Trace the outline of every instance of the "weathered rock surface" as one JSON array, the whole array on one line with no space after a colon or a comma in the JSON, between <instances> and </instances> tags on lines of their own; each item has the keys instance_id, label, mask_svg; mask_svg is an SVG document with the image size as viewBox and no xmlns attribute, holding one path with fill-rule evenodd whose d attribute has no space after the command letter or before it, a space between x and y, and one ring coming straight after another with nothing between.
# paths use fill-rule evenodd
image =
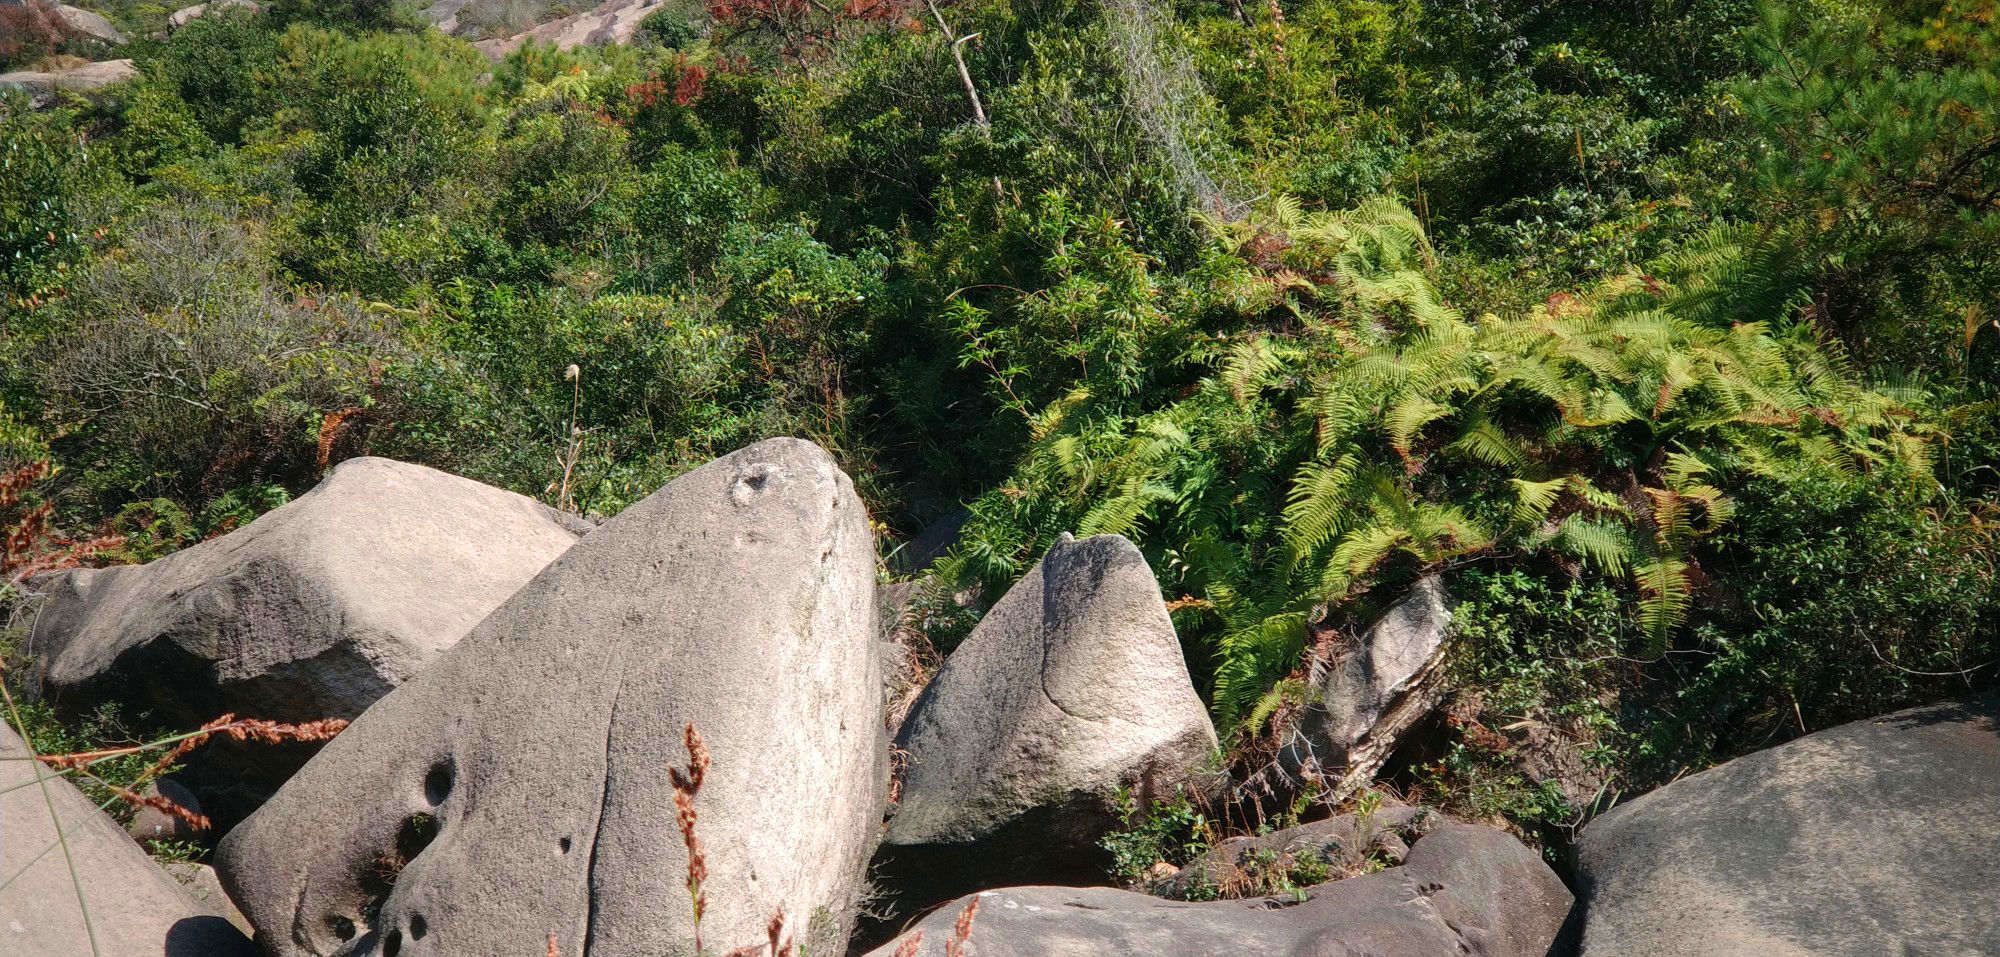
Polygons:
<instances>
[{"instance_id":1,"label":"weathered rock surface","mask_svg":"<svg viewBox=\"0 0 2000 957\"><path fill-rule=\"evenodd\" d=\"M72 31L109 45L123 45L128 39L106 18L94 12L65 4L55 7L56 13Z\"/></svg>"},{"instance_id":2,"label":"weathered rock surface","mask_svg":"<svg viewBox=\"0 0 2000 957\"><path fill-rule=\"evenodd\" d=\"M1299 957L1447 957L1543 957L1557 934L1572 902L1567 890L1536 854L1501 832L1450 823L1417 842L1403 866L1313 887L1306 902L1255 900L1185 903L1107 888L1021 887L983 893L971 930L969 952L984 957L1235 957L1248 954ZM924 934L920 955L942 955L964 900L943 905L914 928ZM870 957L890 957L908 934L872 952Z\"/></svg>"},{"instance_id":3,"label":"weathered rock surface","mask_svg":"<svg viewBox=\"0 0 2000 957\"><path fill-rule=\"evenodd\" d=\"M90 92L135 78L139 72L130 58L84 64L68 69L47 72L19 71L0 73L0 89L21 89L29 95L31 106L39 110L54 103L57 91Z\"/></svg>"},{"instance_id":4,"label":"weathered rock surface","mask_svg":"<svg viewBox=\"0 0 2000 957\"><path fill-rule=\"evenodd\" d=\"M1122 537L1106 535L1078 541L1066 536L1004 596L948 659L914 705L898 736L898 747L908 753L901 794L881 853L894 884L923 883L919 895L941 900L958 890L1007 882L1102 876L1097 841L1116 824L1116 793L1121 787L1163 799L1191 780L1216 749L1215 734L1191 681L1156 581L1139 550Z\"/></svg>"},{"instance_id":5,"label":"weathered rock surface","mask_svg":"<svg viewBox=\"0 0 2000 957\"><path fill-rule=\"evenodd\" d=\"M110 700L191 727L225 712L289 721L353 716L433 660L570 545L584 526L528 498L424 467L372 457L344 461L314 490L229 534L144 565L67 572L37 582L44 598L27 649L43 661L43 692L66 705Z\"/></svg>"},{"instance_id":6,"label":"weathered rock surface","mask_svg":"<svg viewBox=\"0 0 2000 957\"><path fill-rule=\"evenodd\" d=\"M115 823L66 780L27 758L28 750L14 731L0 723L0 882L0 953L49 957L88 957L94 952L119 957L248 957L255 952L247 939L216 912L196 900L165 872ZM59 832L68 850L58 845Z\"/></svg>"},{"instance_id":7,"label":"weathered rock surface","mask_svg":"<svg viewBox=\"0 0 2000 957\"><path fill-rule=\"evenodd\" d=\"M1582 952L1587 957L1786 957L1899 954L1964 955L1993 953L2000 938L2000 696L1922 708L1822 731L1685 778L1608 812L1587 826L1577 850L1584 921Z\"/></svg>"},{"instance_id":8,"label":"weathered rock surface","mask_svg":"<svg viewBox=\"0 0 2000 957\"><path fill-rule=\"evenodd\" d=\"M229 10L240 9L252 14L260 13L263 7L254 0L211 0L207 2L178 9L169 16L169 28L178 29L204 16Z\"/></svg>"},{"instance_id":9,"label":"weathered rock surface","mask_svg":"<svg viewBox=\"0 0 2000 957\"><path fill-rule=\"evenodd\" d=\"M599 46L630 43L636 36L639 28L647 17L667 6L666 0L607 0L593 9L547 22L510 37L479 41L473 45L488 57L500 59L532 40L566 50L581 46ZM455 9L450 13L454 20L461 12Z\"/></svg>"},{"instance_id":10,"label":"weathered rock surface","mask_svg":"<svg viewBox=\"0 0 2000 957\"><path fill-rule=\"evenodd\" d=\"M1295 766L1314 766L1333 783L1327 796L1337 800L1368 784L1406 732L1434 708L1442 698L1442 672L1451 617L1442 579L1434 574L1419 581L1410 594L1384 614L1358 641L1347 647L1314 690L1314 701L1300 721L1303 743L1287 756Z\"/></svg>"},{"instance_id":11,"label":"weathered rock surface","mask_svg":"<svg viewBox=\"0 0 2000 957\"><path fill-rule=\"evenodd\" d=\"M530 582L434 665L375 704L220 845L217 870L273 955L394 954L406 956L540 953L552 932L563 954L585 957L684 953L691 939L684 850L678 838L666 767L686 763L681 729L696 723L714 759L696 804L709 873L702 933L709 947L755 943L779 906L814 952L835 952L878 825L887 779L871 529L850 482L825 452L803 440L762 441L691 472L602 525ZM407 859L389 885L377 870L393 858Z\"/></svg>"},{"instance_id":12,"label":"weathered rock surface","mask_svg":"<svg viewBox=\"0 0 2000 957\"><path fill-rule=\"evenodd\" d=\"M1440 823L1436 816L1404 804L1392 804L1368 813L1345 814L1264 834L1225 839L1165 879L1147 889L1158 895L1176 900L1237 898L1269 892L1255 889L1274 878L1318 871L1328 875L1306 883L1335 880L1363 872L1371 862L1401 863L1407 856L1409 844L1425 826Z\"/></svg>"}]
</instances>

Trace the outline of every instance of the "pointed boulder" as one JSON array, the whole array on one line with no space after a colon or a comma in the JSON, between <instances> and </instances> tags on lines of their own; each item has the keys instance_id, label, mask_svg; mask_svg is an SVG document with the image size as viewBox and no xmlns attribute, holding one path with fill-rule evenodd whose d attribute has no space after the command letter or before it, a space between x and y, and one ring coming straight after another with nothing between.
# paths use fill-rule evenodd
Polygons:
<instances>
[{"instance_id":1,"label":"pointed boulder","mask_svg":"<svg viewBox=\"0 0 2000 957\"><path fill-rule=\"evenodd\" d=\"M945 663L903 723L897 746L908 754L901 794L882 851L889 882L907 904L929 903L981 885L1102 878L1104 861L1097 842L1116 825L1120 790L1146 797L1171 798L1177 786L1190 784L1217 748L1216 736L1189 674L1156 580L1138 548L1120 536L1102 535L1080 540L1066 536L1001 599Z\"/></svg>"},{"instance_id":2,"label":"pointed boulder","mask_svg":"<svg viewBox=\"0 0 2000 957\"><path fill-rule=\"evenodd\" d=\"M874 603L874 552L866 514L848 479L822 449L797 439L760 442L685 475L587 535L427 670L374 705L220 845L218 870L273 955L398 954L402 957L540 952L552 934L562 954L596 957L687 953L694 937L668 767L687 764L682 728L697 725L713 758L695 805L707 866L703 944L723 950L763 939L766 922L781 908L801 943L837 953L875 831L887 776Z\"/></svg>"}]
</instances>

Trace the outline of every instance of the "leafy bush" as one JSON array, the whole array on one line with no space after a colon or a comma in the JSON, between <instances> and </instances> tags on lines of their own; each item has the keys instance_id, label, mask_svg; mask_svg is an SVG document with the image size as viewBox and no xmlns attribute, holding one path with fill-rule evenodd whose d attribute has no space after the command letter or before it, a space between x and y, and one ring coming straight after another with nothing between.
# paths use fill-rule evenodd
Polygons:
<instances>
[{"instance_id":1,"label":"leafy bush","mask_svg":"<svg viewBox=\"0 0 2000 957\"><path fill-rule=\"evenodd\" d=\"M0 92L0 184L0 297L0 305L10 312L32 312L46 299L60 293L68 269L82 259L89 249L81 210L100 183L104 172L100 156L67 111L38 112L30 109L24 95Z\"/></svg>"},{"instance_id":2,"label":"leafy bush","mask_svg":"<svg viewBox=\"0 0 2000 957\"><path fill-rule=\"evenodd\" d=\"M228 208L192 202L158 207L122 237L119 257L100 260L78 278L62 309L67 317L38 374L49 416L60 422L95 468L76 493L115 502L134 493L196 502L257 474L296 484L318 475L316 428L329 413L373 406L384 399L378 370L397 353L391 321L344 300L304 298L280 287Z\"/></svg>"},{"instance_id":3,"label":"leafy bush","mask_svg":"<svg viewBox=\"0 0 2000 957\"><path fill-rule=\"evenodd\" d=\"M1141 807L1138 797L1128 790L1121 790L1117 797L1120 826L1102 839L1101 846L1112 855L1111 876L1123 886L1144 885L1155 864L1161 861L1178 868L1206 850L1213 839L1211 824L1182 791L1177 791L1174 800L1153 802L1150 807Z\"/></svg>"},{"instance_id":4,"label":"leafy bush","mask_svg":"<svg viewBox=\"0 0 2000 957\"><path fill-rule=\"evenodd\" d=\"M480 219L487 197L474 178L491 117L483 108L477 77L489 68L485 60L465 46L433 32L353 38L297 26L280 38L280 84L274 93L284 105L273 120L286 134L292 178L298 189L298 211L277 223L279 261L303 278L392 299L411 285L441 279L463 256L450 227L457 222Z\"/></svg>"},{"instance_id":5,"label":"leafy bush","mask_svg":"<svg viewBox=\"0 0 2000 957\"><path fill-rule=\"evenodd\" d=\"M1964 694L1991 680L2000 653L2000 528L1989 506L1960 507L1866 475L1832 475L1797 484L1757 483L1743 494L1742 519L1716 542L1728 555L1709 570L1719 593L1728 597L1696 633L1716 655L1681 691L1681 711L1722 725L1698 744L1723 753L1780 735L1786 736L1884 712L1910 703Z\"/></svg>"},{"instance_id":6,"label":"leafy bush","mask_svg":"<svg viewBox=\"0 0 2000 957\"><path fill-rule=\"evenodd\" d=\"M1727 248L1612 281L1584 296L1559 298L1519 316L1466 319L1437 299L1421 269L1429 252L1413 216L1384 202L1345 215L1305 214L1281 202L1268 219L1218 229L1220 248L1248 260L1232 283L1244 311L1264 321L1207 352L1210 373L1188 397L1142 415L1102 411L1085 389L1036 413L1036 444L1007 487L979 501L953 571L988 583L1008 580L1060 530L1124 533L1143 543L1169 591L1187 594L1179 621L1211 643L1216 713L1233 722L1298 663L1309 625L1386 577L1500 549L1627 576L1640 592L1641 653L1657 657L1686 617L1698 568L1694 545L1729 522L1734 505L1718 481L1797 481L1820 472L1878 468L1909 483L1928 465L1924 445L1896 400L1855 386L1839 360L1782 315L1724 326L1694 319L1719 308L1712 272L1731 259Z\"/></svg>"},{"instance_id":7,"label":"leafy bush","mask_svg":"<svg viewBox=\"0 0 2000 957\"><path fill-rule=\"evenodd\" d=\"M267 120L280 103L274 85L280 38L261 17L236 8L213 12L175 30L156 49L138 59L149 80L184 104L185 113L199 123L217 144L240 144L252 125Z\"/></svg>"}]
</instances>

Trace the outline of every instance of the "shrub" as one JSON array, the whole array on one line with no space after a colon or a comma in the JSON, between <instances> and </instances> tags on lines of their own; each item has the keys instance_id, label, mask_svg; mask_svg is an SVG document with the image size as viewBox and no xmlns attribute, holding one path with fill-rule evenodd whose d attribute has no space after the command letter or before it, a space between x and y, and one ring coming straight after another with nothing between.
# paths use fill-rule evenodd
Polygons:
<instances>
[{"instance_id":1,"label":"shrub","mask_svg":"<svg viewBox=\"0 0 2000 957\"><path fill-rule=\"evenodd\" d=\"M298 208L275 225L280 262L303 278L393 300L412 285L439 280L465 256L452 226L481 221L492 191L479 168L490 119L477 78L491 67L468 47L434 32L349 37L299 26L282 36L276 95L284 105L273 121L286 134L292 178L299 191Z\"/></svg>"},{"instance_id":2,"label":"shrub","mask_svg":"<svg viewBox=\"0 0 2000 957\"><path fill-rule=\"evenodd\" d=\"M239 9L225 9L202 17L174 31L159 46L137 58L151 83L184 103L185 113L201 124L209 137L219 144L239 144L254 125L266 121L279 104L275 88L280 35L262 18Z\"/></svg>"},{"instance_id":3,"label":"shrub","mask_svg":"<svg viewBox=\"0 0 2000 957\"><path fill-rule=\"evenodd\" d=\"M1521 315L1468 320L1437 299L1422 271L1428 251L1414 217L1392 204L1371 204L1351 214L1303 216L1283 202L1267 218L1221 229L1221 247L1248 260L1233 289L1255 324L1206 353L1210 373L1188 397L1141 415L1097 406L1086 390L1035 413L1035 444L1007 486L981 500L951 570L987 583L1008 580L1060 530L1126 533L1142 543L1170 594L1186 594L1179 621L1211 643L1216 713L1233 722L1298 664L1311 625L1382 580L1501 549L1627 577L1638 591L1643 655L1658 657L1686 617L1700 570L1695 544L1729 523L1734 507L1725 487L1751 479L1790 482L1830 470L1880 469L1889 481L1911 482L1929 466L1924 444L1898 402L1855 385L1838 358L1781 313L1722 325L1698 320L1726 308L1727 245L1612 281L1583 295L1558 297Z\"/></svg>"},{"instance_id":4,"label":"shrub","mask_svg":"<svg viewBox=\"0 0 2000 957\"><path fill-rule=\"evenodd\" d=\"M37 374L49 411L97 465L76 493L114 504L135 492L195 504L256 474L287 484L304 484L319 473L314 430L328 413L384 401L380 369L397 355L392 322L349 301L300 297L280 288L228 208L190 202L159 207L124 236L119 257L100 260L80 276L63 309L69 318Z\"/></svg>"},{"instance_id":5,"label":"shrub","mask_svg":"<svg viewBox=\"0 0 2000 957\"><path fill-rule=\"evenodd\" d=\"M1111 854L1111 877L1123 886L1140 886L1147 882L1156 863L1163 862L1176 867L1183 865L1206 850L1214 839L1211 824L1182 791L1177 791L1173 800L1153 802L1150 807L1141 807L1138 797L1128 790L1121 790L1117 796L1120 827L1104 837L1100 845Z\"/></svg>"},{"instance_id":6,"label":"shrub","mask_svg":"<svg viewBox=\"0 0 2000 957\"><path fill-rule=\"evenodd\" d=\"M73 124L73 115L63 109L42 113L30 109L24 96L12 91L0 93L0 309L30 313L63 289L69 269L83 259L89 249L84 210L93 194L105 184L101 152L92 148L85 133Z\"/></svg>"},{"instance_id":7,"label":"shrub","mask_svg":"<svg viewBox=\"0 0 2000 957\"><path fill-rule=\"evenodd\" d=\"M1717 540L1723 556L1711 564L1720 607L1696 632L1715 656L1681 692L1681 712L1699 728L1713 724L1693 745L1725 754L1769 740L1971 691L1990 681L2000 664L2000 526L1989 506L1963 505L1920 495L1871 475L1834 475L1799 483L1758 483L1743 493L1742 519Z\"/></svg>"},{"instance_id":8,"label":"shrub","mask_svg":"<svg viewBox=\"0 0 2000 957\"><path fill-rule=\"evenodd\" d=\"M1822 290L1820 316L1859 354L1884 363L1982 379L1989 390L2000 380L2000 350L1978 340L1984 320L1995 314L1991 292L2000 276L2000 205L2000 139L2000 40L1996 40L1992 2L1934 6L1889 3L1882 9L1799 15L1783 4L1767 3L1756 47L1765 70L1736 88L1753 133L1749 185L1764 218L1786 224L1782 243L1795 245Z\"/></svg>"}]
</instances>

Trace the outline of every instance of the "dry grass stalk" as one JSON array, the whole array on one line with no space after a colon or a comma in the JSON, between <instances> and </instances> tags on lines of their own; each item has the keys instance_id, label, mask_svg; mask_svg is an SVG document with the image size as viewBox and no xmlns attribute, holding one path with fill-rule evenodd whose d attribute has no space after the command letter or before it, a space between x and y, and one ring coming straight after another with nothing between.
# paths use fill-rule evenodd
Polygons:
<instances>
[{"instance_id":1,"label":"dry grass stalk","mask_svg":"<svg viewBox=\"0 0 2000 957\"><path fill-rule=\"evenodd\" d=\"M900 944L893 953L891 957L916 957L924 936L922 931L918 930Z\"/></svg>"},{"instance_id":2,"label":"dry grass stalk","mask_svg":"<svg viewBox=\"0 0 2000 957\"><path fill-rule=\"evenodd\" d=\"M774 957L795 957L795 941L784 933L785 921L783 910L781 906L773 915L767 926L768 943L763 945L747 945L728 952L724 957L758 957L759 953Z\"/></svg>"},{"instance_id":3,"label":"dry grass stalk","mask_svg":"<svg viewBox=\"0 0 2000 957\"><path fill-rule=\"evenodd\" d=\"M794 943L791 937L784 935L785 920L782 908L778 908L767 927L769 950L769 957L792 957L794 950Z\"/></svg>"},{"instance_id":4,"label":"dry grass stalk","mask_svg":"<svg viewBox=\"0 0 2000 957\"><path fill-rule=\"evenodd\" d=\"M333 447L350 419L363 413L364 409L357 407L350 407L327 413L323 418L319 433L316 462L318 468L322 473L329 467Z\"/></svg>"},{"instance_id":5,"label":"dry grass stalk","mask_svg":"<svg viewBox=\"0 0 2000 957\"><path fill-rule=\"evenodd\" d=\"M118 536L102 536L81 541L59 540L51 535L49 527L53 511L49 502L34 506L10 521L5 517L22 503L29 490L55 472L50 462L45 459L0 473L0 576L8 583L19 583L37 574L76 566L92 556L122 544L124 539Z\"/></svg>"},{"instance_id":6,"label":"dry grass stalk","mask_svg":"<svg viewBox=\"0 0 2000 957\"><path fill-rule=\"evenodd\" d=\"M692 905L694 949L697 954L702 952L700 926L706 903L702 885L707 876L705 855L696 832L697 813L693 802L703 782L710 760L709 754L695 726L691 722L685 726L684 743L690 758L686 769L669 766L669 775L673 790L677 824L686 847L688 859L686 884Z\"/></svg>"},{"instance_id":7,"label":"dry grass stalk","mask_svg":"<svg viewBox=\"0 0 2000 957\"><path fill-rule=\"evenodd\" d=\"M209 819L159 795L144 795L105 780L89 770L90 766L106 759L141 753L174 743L162 756L135 779L142 782L153 780L193 749L218 735L236 740L272 744L287 742L318 742L327 740L344 730L348 723L345 719L332 719L296 724L290 724L258 719L238 719L232 714L226 714L185 735L138 745L64 754L35 755L43 764L60 772L73 772L96 782L129 804L157 809L187 823L198 830L206 830L212 825Z\"/></svg>"},{"instance_id":8,"label":"dry grass stalk","mask_svg":"<svg viewBox=\"0 0 2000 957\"><path fill-rule=\"evenodd\" d=\"M945 957L968 957L967 946L973 922L979 906L980 898L975 894L956 920L951 938L946 942Z\"/></svg>"},{"instance_id":9,"label":"dry grass stalk","mask_svg":"<svg viewBox=\"0 0 2000 957\"><path fill-rule=\"evenodd\" d=\"M545 957L562 957L557 941L557 937L555 933L551 932L548 937L547 946Z\"/></svg>"}]
</instances>

